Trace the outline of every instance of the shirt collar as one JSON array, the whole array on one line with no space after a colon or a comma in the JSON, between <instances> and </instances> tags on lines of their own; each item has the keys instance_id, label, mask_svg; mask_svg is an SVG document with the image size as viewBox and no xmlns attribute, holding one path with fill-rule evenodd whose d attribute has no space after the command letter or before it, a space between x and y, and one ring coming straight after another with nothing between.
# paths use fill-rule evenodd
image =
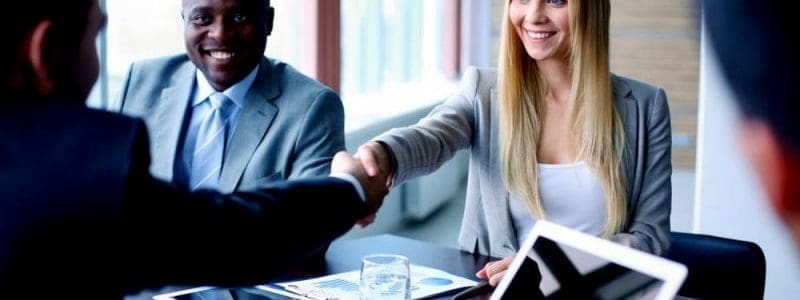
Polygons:
<instances>
[{"instance_id":1,"label":"shirt collar","mask_svg":"<svg viewBox=\"0 0 800 300\"><path fill-rule=\"evenodd\" d=\"M245 98L253 83L261 66L257 65L245 78L222 92L226 96L234 102L238 108L242 108L245 102ZM199 105L211 96L211 95L217 91L212 87L203 73L197 69L196 74L197 89L192 104L193 107Z\"/></svg>"}]
</instances>

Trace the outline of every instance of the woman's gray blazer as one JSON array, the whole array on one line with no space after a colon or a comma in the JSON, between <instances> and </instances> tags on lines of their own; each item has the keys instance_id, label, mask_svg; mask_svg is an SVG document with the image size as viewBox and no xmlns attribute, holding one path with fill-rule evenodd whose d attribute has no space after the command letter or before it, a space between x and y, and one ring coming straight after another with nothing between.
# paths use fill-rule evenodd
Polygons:
<instances>
[{"instance_id":1,"label":"woman's gray blazer","mask_svg":"<svg viewBox=\"0 0 800 300\"><path fill-rule=\"evenodd\" d=\"M495 89L497 77L495 70L470 68L465 72L459 92L448 99L415 125L386 132L375 139L384 142L394 154L397 164L394 185L434 171L461 149L469 149L470 157L465 209L459 239L459 247L463 250L498 257L513 255L519 247L509 211L509 193L503 182L499 163L498 106ZM663 254L669 247L671 199L671 140L670 117L665 93L661 88L612 74L613 94L623 122L627 145L623 165L627 178L628 208L628 222L623 231L611 238L616 242L657 255Z\"/></svg>"}]
</instances>

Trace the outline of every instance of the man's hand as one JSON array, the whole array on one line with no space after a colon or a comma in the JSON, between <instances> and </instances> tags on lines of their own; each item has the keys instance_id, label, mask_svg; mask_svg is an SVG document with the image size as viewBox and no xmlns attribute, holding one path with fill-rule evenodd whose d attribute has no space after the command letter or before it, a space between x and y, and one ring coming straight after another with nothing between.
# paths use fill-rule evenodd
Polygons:
<instances>
[{"instance_id":1,"label":"man's hand","mask_svg":"<svg viewBox=\"0 0 800 300\"><path fill-rule=\"evenodd\" d=\"M501 260L487 263L483 268L476 273L476 276L480 279L488 279L490 285L497 286L502 279L514 258L514 256L508 256Z\"/></svg>"},{"instance_id":2,"label":"man's hand","mask_svg":"<svg viewBox=\"0 0 800 300\"><path fill-rule=\"evenodd\" d=\"M334 156L331 166L331 173L347 173L355 177L360 183L364 191L366 199L366 203L369 209L368 215L357 222L359 226L364 227L375 221L375 214L382 204L384 198L388 193L388 188L386 185L387 180L383 175L368 176L367 172L361 162L344 151L340 151Z\"/></svg>"},{"instance_id":3,"label":"man's hand","mask_svg":"<svg viewBox=\"0 0 800 300\"><path fill-rule=\"evenodd\" d=\"M392 164L392 159L389 153L384 146L376 142L369 142L359 147L359 148L354 157L360 160L370 178L375 178L382 175L386 180L385 183L387 187L391 186L391 182L394 171Z\"/></svg>"}]
</instances>

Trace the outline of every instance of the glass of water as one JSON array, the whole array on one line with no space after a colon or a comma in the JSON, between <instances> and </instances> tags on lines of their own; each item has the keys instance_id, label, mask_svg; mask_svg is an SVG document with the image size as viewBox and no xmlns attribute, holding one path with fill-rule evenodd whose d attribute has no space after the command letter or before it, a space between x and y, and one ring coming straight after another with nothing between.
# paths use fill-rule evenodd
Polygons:
<instances>
[{"instance_id":1,"label":"glass of water","mask_svg":"<svg viewBox=\"0 0 800 300\"><path fill-rule=\"evenodd\" d=\"M410 274L408 258L404 256L384 254L370 255L363 258L360 276L360 300L410 300Z\"/></svg>"}]
</instances>

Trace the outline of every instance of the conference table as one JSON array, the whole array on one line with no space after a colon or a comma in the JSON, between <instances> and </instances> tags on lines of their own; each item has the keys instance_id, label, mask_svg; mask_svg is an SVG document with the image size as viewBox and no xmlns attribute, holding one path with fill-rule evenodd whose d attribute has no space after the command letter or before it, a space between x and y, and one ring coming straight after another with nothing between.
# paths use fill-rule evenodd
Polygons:
<instances>
[{"instance_id":1,"label":"conference table","mask_svg":"<svg viewBox=\"0 0 800 300\"><path fill-rule=\"evenodd\" d=\"M277 281L313 278L321 276L359 270L361 266L361 261L364 256L375 254L396 254L408 257L410 263L438 269L472 280L479 281L475 276L476 272L492 259L490 257L466 252L425 242L392 235L386 234L350 240L340 240L332 243L325 256L325 262L299 269L289 271ZM137 300L152 299L153 295L175 291L181 288L172 287L157 291L146 292L138 295L126 297L127 300ZM428 299L450 299L459 291L454 291ZM490 295L486 294L474 299L488 299ZM241 289L253 290L244 287Z\"/></svg>"}]
</instances>

